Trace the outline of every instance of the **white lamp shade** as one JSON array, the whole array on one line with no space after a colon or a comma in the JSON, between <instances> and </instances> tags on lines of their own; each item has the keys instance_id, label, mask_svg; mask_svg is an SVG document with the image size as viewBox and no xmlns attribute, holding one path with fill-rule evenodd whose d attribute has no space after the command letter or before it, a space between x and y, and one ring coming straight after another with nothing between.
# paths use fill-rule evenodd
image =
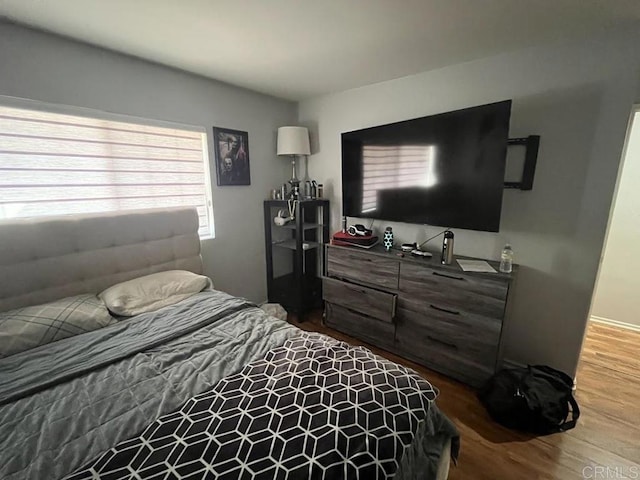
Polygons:
<instances>
[{"instance_id":1,"label":"white lamp shade","mask_svg":"<svg viewBox=\"0 0 640 480\"><path fill-rule=\"evenodd\" d=\"M307 127L292 126L278 127L277 144L277 155L310 155L309 133Z\"/></svg>"}]
</instances>

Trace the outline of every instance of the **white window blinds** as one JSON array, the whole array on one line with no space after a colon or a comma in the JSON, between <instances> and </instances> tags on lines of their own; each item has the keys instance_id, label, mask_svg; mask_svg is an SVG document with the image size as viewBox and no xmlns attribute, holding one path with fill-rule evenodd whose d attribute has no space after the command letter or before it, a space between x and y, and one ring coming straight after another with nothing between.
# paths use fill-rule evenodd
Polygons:
<instances>
[{"instance_id":1,"label":"white window blinds","mask_svg":"<svg viewBox=\"0 0 640 480\"><path fill-rule=\"evenodd\" d=\"M0 106L0 219L5 218L104 212L135 209L187 206L196 206L200 219L200 236L213 235L211 206L207 174L206 136L204 132L163 127L17 108Z\"/></svg>"}]
</instances>

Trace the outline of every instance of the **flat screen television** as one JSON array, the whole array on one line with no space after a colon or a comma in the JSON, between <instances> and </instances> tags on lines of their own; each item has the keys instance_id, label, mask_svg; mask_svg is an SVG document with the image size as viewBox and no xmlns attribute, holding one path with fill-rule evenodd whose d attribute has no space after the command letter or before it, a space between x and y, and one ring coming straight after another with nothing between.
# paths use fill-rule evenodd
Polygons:
<instances>
[{"instance_id":1,"label":"flat screen television","mask_svg":"<svg viewBox=\"0 0 640 480\"><path fill-rule=\"evenodd\" d=\"M499 230L511 107L511 100L499 102L355 131L342 133L342 175L343 215L347 216L495 232Z\"/></svg>"}]
</instances>

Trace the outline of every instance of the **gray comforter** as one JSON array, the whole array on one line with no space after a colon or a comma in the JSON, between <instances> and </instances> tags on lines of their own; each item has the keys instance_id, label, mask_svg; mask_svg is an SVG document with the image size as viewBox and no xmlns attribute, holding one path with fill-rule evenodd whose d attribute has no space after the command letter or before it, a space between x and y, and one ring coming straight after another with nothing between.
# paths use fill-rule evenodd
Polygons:
<instances>
[{"instance_id":1,"label":"gray comforter","mask_svg":"<svg viewBox=\"0 0 640 480\"><path fill-rule=\"evenodd\" d=\"M175 410L194 395L212 388L220 379L239 372L244 365L265 356L268 352L301 332L296 328L272 318L243 300L218 292L203 292L179 304L83 335L70 338L0 361L0 478L9 480L60 478L76 470L118 443L139 433L156 418ZM433 469L445 442L455 434L455 430L434 405L428 421L422 423L411 446L405 453L395 478L424 478L425 473Z\"/></svg>"}]
</instances>

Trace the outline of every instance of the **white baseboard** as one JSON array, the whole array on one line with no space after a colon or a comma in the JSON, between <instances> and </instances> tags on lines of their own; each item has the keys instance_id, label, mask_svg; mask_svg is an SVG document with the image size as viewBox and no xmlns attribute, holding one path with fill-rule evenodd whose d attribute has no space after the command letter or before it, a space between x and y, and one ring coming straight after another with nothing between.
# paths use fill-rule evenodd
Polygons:
<instances>
[{"instance_id":1,"label":"white baseboard","mask_svg":"<svg viewBox=\"0 0 640 480\"><path fill-rule=\"evenodd\" d=\"M640 333L640 325L636 325L618 321L602 317L596 316L591 316L590 319L591 321L627 329L635 331Z\"/></svg>"}]
</instances>

